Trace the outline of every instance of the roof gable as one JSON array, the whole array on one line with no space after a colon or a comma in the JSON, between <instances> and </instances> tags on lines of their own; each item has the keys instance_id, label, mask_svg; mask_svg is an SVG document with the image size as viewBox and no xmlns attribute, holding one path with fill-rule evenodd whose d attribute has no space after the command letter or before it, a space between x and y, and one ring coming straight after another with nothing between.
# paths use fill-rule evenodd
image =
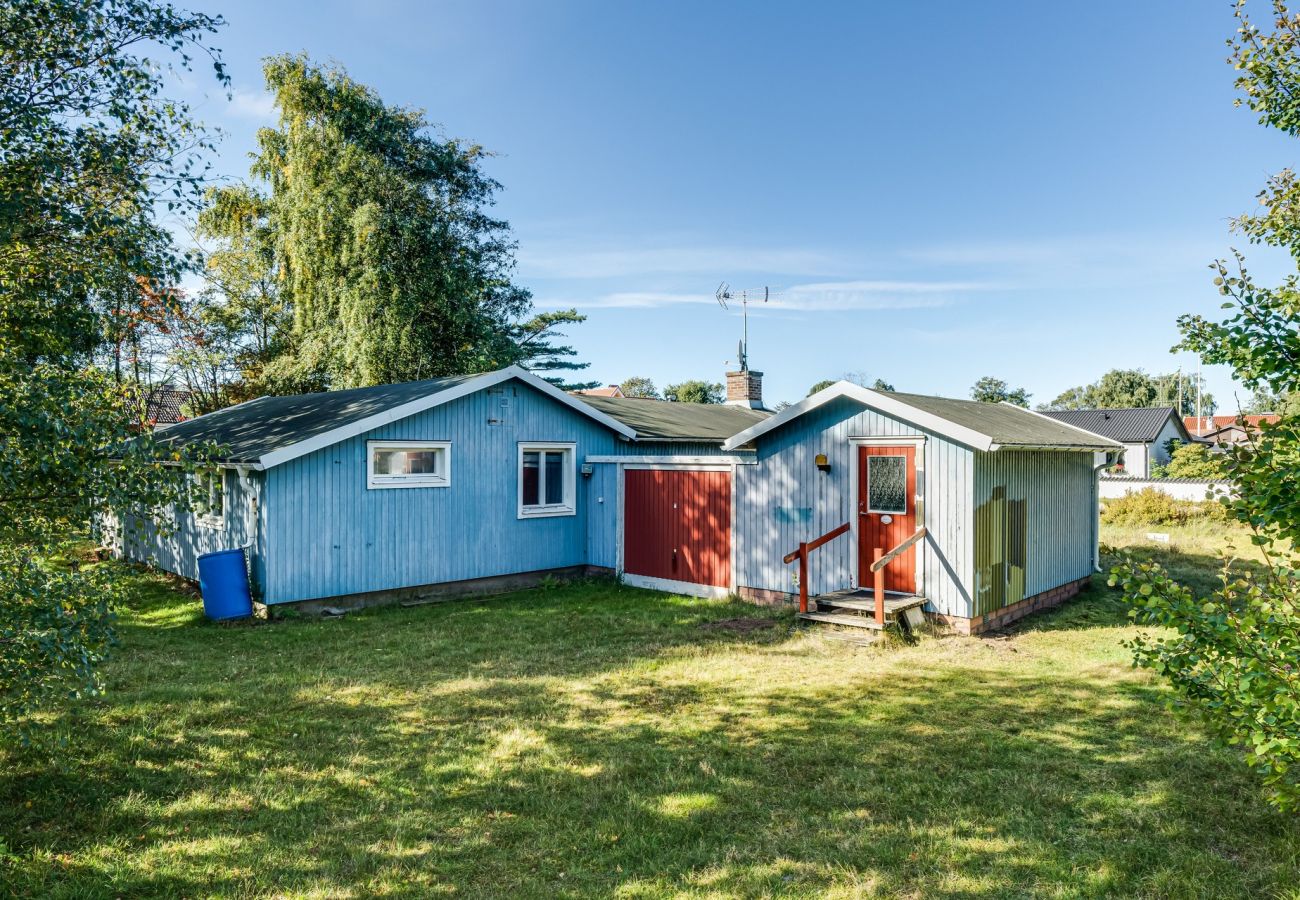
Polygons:
<instances>
[{"instance_id":1,"label":"roof gable","mask_svg":"<svg viewBox=\"0 0 1300 900\"><path fill-rule=\"evenodd\" d=\"M225 462L270 468L408 416L515 378L629 439L635 438L636 431L525 370L514 366L491 373L430 379L422 381L284 397L263 397L155 431L155 439L163 444L217 443L226 449Z\"/></svg>"},{"instance_id":2,"label":"roof gable","mask_svg":"<svg viewBox=\"0 0 1300 900\"><path fill-rule=\"evenodd\" d=\"M1122 443L1151 443L1156 441L1168 422L1172 419L1183 440L1191 439L1173 407L1152 407L1148 408L1131 408L1047 411L1042 414Z\"/></svg>"},{"instance_id":3,"label":"roof gable","mask_svg":"<svg viewBox=\"0 0 1300 900\"><path fill-rule=\"evenodd\" d=\"M875 391L846 381L840 381L729 439L722 447L730 451L836 398L846 397L878 411L954 441L981 451L993 451L1001 448L1102 450L1119 449L1119 443L1011 404L992 404L896 392Z\"/></svg>"}]
</instances>

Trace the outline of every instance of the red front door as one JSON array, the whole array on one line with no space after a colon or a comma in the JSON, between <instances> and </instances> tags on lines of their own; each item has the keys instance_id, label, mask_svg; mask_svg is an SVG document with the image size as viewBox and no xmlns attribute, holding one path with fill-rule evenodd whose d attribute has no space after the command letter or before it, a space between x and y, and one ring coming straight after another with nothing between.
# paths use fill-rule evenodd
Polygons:
<instances>
[{"instance_id":1,"label":"red front door","mask_svg":"<svg viewBox=\"0 0 1300 900\"><path fill-rule=\"evenodd\" d=\"M887 553L911 536L916 530L916 488L915 447L911 445L889 446L872 445L859 447L858 469L859 553L859 580L862 587L871 587L873 582L871 567L876 547ZM914 544L885 567L885 590L906 593L915 593L916 549Z\"/></svg>"},{"instance_id":2,"label":"red front door","mask_svg":"<svg viewBox=\"0 0 1300 900\"><path fill-rule=\"evenodd\" d=\"M729 471L654 470L628 469L625 474L624 497L624 571L629 574L724 588L730 585L731 484Z\"/></svg>"}]
</instances>

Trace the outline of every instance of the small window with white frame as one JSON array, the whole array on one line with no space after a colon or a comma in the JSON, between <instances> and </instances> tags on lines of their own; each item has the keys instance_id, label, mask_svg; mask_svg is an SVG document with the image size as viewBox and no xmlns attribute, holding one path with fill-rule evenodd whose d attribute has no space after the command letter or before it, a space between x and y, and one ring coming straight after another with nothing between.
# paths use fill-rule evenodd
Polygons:
<instances>
[{"instance_id":1,"label":"small window with white frame","mask_svg":"<svg viewBox=\"0 0 1300 900\"><path fill-rule=\"evenodd\" d=\"M196 522L203 526L216 528L224 526L224 500L225 488L224 479L225 471L220 468L198 470L194 475L195 487L195 498L194 509Z\"/></svg>"},{"instance_id":2,"label":"small window with white frame","mask_svg":"<svg viewBox=\"0 0 1300 900\"><path fill-rule=\"evenodd\" d=\"M451 479L451 443L444 441L384 441L367 441L367 486L371 489L394 488L449 487Z\"/></svg>"},{"instance_id":3,"label":"small window with white frame","mask_svg":"<svg viewBox=\"0 0 1300 900\"><path fill-rule=\"evenodd\" d=\"M520 443L519 448L518 475L518 518L576 515L575 448L574 443L552 442L537 443Z\"/></svg>"}]
</instances>

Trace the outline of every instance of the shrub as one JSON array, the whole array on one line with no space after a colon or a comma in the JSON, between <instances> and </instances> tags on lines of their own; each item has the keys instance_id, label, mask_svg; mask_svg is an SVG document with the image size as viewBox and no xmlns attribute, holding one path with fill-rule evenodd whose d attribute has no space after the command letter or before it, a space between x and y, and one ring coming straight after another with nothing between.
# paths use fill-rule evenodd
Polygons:
<instances>
[{"instance_id":1,"label":"shrub","mask_svg":"<svg viewBox=\"0 0 1300 900\"><path fill-rule=\"evenodd\" d=\"M1226 461L1222 454L1212 452L1207 445L1199 443L1186 443L1174 450L1168 463L1162 467L1162 477L1177 478L1220 480L1226 477Z\"/></svg>"},{"instance_id":2,"label":"shrub","mask_svg":"<svg viewBox=\"0 0 1300 900\"><path fill-rule=\"evenodd\" d=\"M1229 511L1224 505L1216 501L1197 502L1176 499L1155 488L1148 488L1130 493L1120 498L1104 501L1101 518L1104 523L1125 526L1156 525L1182 525L1199 520L1226 522L1231 518Z\"/></svg>"}]
</instances>

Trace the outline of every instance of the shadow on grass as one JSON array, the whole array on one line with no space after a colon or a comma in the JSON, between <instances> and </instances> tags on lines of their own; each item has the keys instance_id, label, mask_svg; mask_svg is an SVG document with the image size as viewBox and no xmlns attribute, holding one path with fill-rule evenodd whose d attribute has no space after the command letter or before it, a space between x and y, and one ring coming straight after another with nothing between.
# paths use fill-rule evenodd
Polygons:
<instances>
[{"instance_id":1,"label":"shadow on grass","mask_svg":"<svg viewBox=\"0 0 1300 900\"><path fill-rule=\"evenodd\" d=\"M107 699L81 714L77 736L58 769L12 758L0 774L0 832L22 856L8 872L18 893L73 896L110 891L127 896L285 893L524 896L823 893L830 890L951 896L1174 894L1259 895L1296 877L1297 839L1259 803L1252 785L1159 707L1160 693L1148 682L929 659L925 643L888 656L873 650L830 652L777 628L746 637L697 627L701 622L769 613L745 605L689 601L604 584L480 603L379 610L343 620L241 630L130 627Z\"/></svg>"}]
</instances>

